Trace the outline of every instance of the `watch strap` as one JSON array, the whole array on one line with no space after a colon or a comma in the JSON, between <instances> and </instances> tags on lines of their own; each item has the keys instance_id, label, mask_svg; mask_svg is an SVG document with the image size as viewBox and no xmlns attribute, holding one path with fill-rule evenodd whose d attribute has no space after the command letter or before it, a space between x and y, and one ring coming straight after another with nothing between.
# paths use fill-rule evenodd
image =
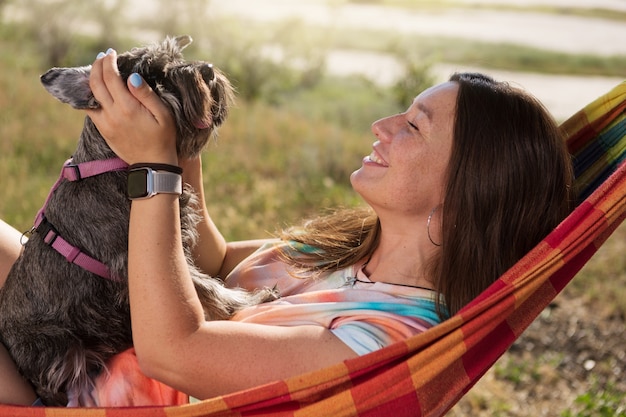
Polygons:
<instances>
[{"instance_id":1,"label":"watch strap","mask_svg":"<svg viewBox=\"0 0 626 417\"><path fill-rule=\"evenodd\" d=\"M183 174L183 170L180 166L160 163L152 163L142 162L140 163L136 163L129 166L127 170L131 170L141 168L149 168L155 171L165 171L179 174Z\"/></svg>"},{"instance_id":2,"label":"watch strap","mask_svg":"<svg viewBox=\"0 0 626 417\"><path fill-rule=\"evenodd\" d=\"M166 171L153 171L153 189L154 193L161 193L182 194L182 177L180 174Z\"/></svg>"}]
</instances>

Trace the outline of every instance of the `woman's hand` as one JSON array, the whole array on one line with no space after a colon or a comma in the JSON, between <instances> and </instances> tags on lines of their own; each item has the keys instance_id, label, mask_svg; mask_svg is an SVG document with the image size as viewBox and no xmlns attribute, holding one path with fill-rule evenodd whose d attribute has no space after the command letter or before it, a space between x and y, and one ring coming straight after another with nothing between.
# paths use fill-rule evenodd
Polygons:
<instances>
[{"instance_id":1,"label":"woman's hand","mask_svg":"<svg viewBox=\"0 0 626 417\"><path fill-rule=\"evenodd\" d=\"M113 151L128 164L143 162L163 163L177 165L178 161L176 153L176 130L174 121L168 109L145 81L137 74L131 74L125 86L117 67L117 56L115 50L109 49L106 54L100 53L92 66L89 84L95 98L100 104L100 108L86 111Z\"/></svg>"}]
</instances>

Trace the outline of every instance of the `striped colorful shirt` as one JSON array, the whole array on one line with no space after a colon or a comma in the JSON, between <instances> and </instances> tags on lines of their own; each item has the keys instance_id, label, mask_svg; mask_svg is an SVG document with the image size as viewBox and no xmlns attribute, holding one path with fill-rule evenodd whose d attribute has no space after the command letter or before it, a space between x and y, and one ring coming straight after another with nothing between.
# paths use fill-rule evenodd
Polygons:
<instances>
[{"instance_id":1,"label":"striped colorful shirt","mask_svg":"<svg viewBox=\"0 0 626 417\"><path fill-rule=\"evenodd\" d=\"M291 326L310 324L326 327L358 354L366 354L424 331L441 321L435 310L435 296L433 290L370 281L361 269L362 263L306 279L294 277L289 268L280 258L279 252L287 247L285 242L275 241L263 246L234 269L226 279L227 286L234 287L239 286L250 290L261 287L276 287L281 296L280 300L245 309L236 314L233 320L272 325Z\"/></svg>"}]
</instances>

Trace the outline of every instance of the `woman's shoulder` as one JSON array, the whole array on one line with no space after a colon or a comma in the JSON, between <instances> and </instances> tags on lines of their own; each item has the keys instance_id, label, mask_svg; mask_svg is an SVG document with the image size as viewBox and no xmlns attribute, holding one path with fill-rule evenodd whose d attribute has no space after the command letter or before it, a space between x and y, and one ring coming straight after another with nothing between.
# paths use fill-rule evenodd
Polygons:
<instances>
[{"instance_id":1,"label":"woman's shoulder","mask_svg":"<svg viewBox=\"0 0 626 417\"><path fill-rule=\"evenodd\" d=\"M286 261L285 253L289 253L290 260L300 255L304 257L317 251L317 249L297 242L276 239L267 242L238 265L225 279L225 284L229 287L239 287L250 290L265 287L276 288L282 296L286 296L306 292L339 288L345 283L352 270L350 267L339 270L317 274L312 272L304 273Z\"/></svg>"}]
</instances>

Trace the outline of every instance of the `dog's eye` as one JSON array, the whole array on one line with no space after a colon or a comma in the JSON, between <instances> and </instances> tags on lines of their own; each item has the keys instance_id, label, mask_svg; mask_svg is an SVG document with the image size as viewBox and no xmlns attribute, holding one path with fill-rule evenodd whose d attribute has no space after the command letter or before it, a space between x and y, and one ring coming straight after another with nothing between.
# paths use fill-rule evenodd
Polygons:
<instances>
[{"instance_id":1,"label":"dog's eye","mask_svg":"<svg viewBox=\"0 0 626 417\"><path fill-rule=\"evenodd\" d=\"M213 81L215 77L215 75L212 64L206 64L201 67L200 71L204 80L207 82Z\"/></svg>"}]
</instances>

